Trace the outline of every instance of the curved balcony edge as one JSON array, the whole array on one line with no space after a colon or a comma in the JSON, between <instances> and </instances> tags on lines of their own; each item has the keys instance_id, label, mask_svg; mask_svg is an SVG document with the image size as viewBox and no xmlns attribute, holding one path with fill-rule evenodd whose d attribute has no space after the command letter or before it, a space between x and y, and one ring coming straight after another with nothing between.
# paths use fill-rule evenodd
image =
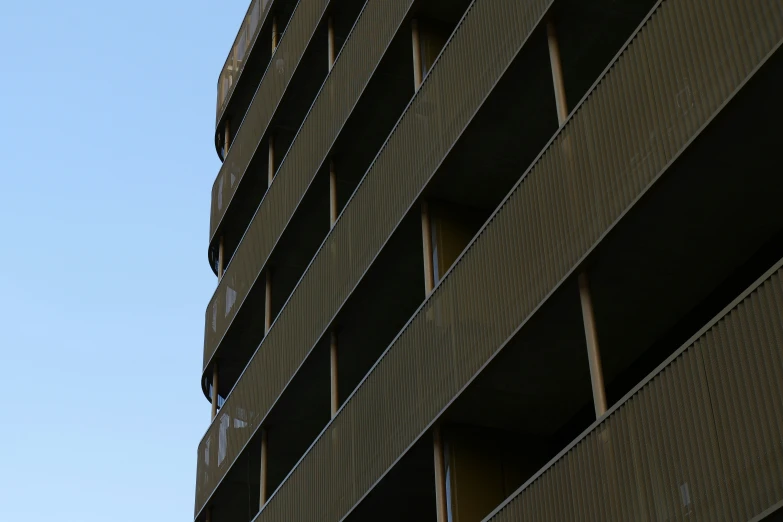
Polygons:
<instances>
[{"instance_id":1,"label":"curved balcony edge","mask_svg":"<svg viewBox=\"0 0 783 522\"><path fill-rule=\"evenodd\" d=\"M213 272L217 273L217 247L218 233L239 186L264 137L286 91L329 6L329 2L314 0L299 0L284 31L280 37L280 41L265 71L248 108L236 132L228 152L213 183L211 194L208 260Z\"/></svg>"},{"instance_id":2,"label":"curved balcony edge","mask_svg":"<svg viewBox=\"0 0 783 522\"><path fill-rule=\"evenodd\" d=\"M757 41L732 39L738 69L724 72L727 78L708 96L701 96L699 81L712 70L707 66L725 50L710 48L716 31L747 35L748 27L737 27L738 21L692 37L688 42L664 39L665 35L644 27L661 29L650 16L584 98L458 259L429 298L425 301L274 494L255 520L284 518L291 508L302 509L297 479L313 484L313 477L325 477L321 483L344 491L338 506L311 506L314 518L340 519L387 470L397 457L431 425L437 415L495 353L550 292L564 280L644 192L648 191L780 44L783 34L776 33L756 49ZM363 445L349 426L366 411L373 411L372 398L395 380L390 378L406 366L420 368L433 378L416 381L420 389L409 394L400 408L406 415L376 419L378 432L389 435L385 445L372 440ZM664 58L683 50L699 67L692 67L694 98L700 100L684 115L677 103L677 85L663 84L658 91L645 93L645 103L630 103L624 94L635 88L635 82L672 73L680 64L671 64ZM435 308L449 307L463 317L452 317L453 324L472 324L480 328L473 336L436 335L427 317L435 315ZM613 127L586 139L586 119L599 109L604 120L614 122ZM644 133L628 132L636 124L646 129L665 124L674 131L651 146ZM433 360L463 359L469 367L460 372L461 380L433 366ZM688 10L705 9L705 0L690 5L686 0L667 0L656 7L656 13L667 6ZM359 446L349 455L332 455L341 448L354 448L354 444L329 445L336 430ZM461 301L465 309L455 306L456 294L466 287L481 288L486 291ZM365 485L340 484L326 478L344 475L363 478ZM614 189L574 192L563 187L592 183ZM502 243L508 255L481 257L484 251L495 249ZM525 250L521 235L537 237L534 248ZM646 151L642 164L624 151ZM642 38L665 48L666 52L651 51ZM334 474L328 463L338 463L349 472ZM415 397L433 397L433 404L416 405ZM498 269L506 257L525 261ZM433 350L423 355L418 349L425 341ZM548 208L534 203L542 197L553 203ZM528 284L508 285L504 282L510 277ZM384 454L353 455L359 450ZM544 214L534 212L543 208L555 209ZM596 149L607 153L608 157L597 156ZM408 381L398 385L414 389ZM609 147L618 142L625 147ZM328 508L342 511L325 513Z\"/></svg>"},{"instance_id":3,"label":"curved balcony edge","mask_svg":"<svg viewBox=\"0 0 783 522\"><path fill-rule=\"evenodd\" d=\"M252 0L247 10L219 74L217 84L216 130L219 128L231 99L235 87L239 82L246 63L245 57L249 56L254 49L259 34L266 21L267 16L271 12L274 5L278 0Z\"/></svg>"}]
</instances>

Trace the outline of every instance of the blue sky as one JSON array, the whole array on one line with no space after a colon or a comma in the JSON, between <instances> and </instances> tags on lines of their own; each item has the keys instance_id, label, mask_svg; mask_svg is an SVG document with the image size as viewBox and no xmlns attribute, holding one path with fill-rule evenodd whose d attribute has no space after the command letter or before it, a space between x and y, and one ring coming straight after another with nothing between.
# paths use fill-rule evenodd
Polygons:
<instances>
[{"instance_id":1,"label":"blue sky","mask_svg":"<svg viewBox=\"0 0 783 522\"><path fill-rule=\"evenodd\" d=\"M0 13L0 221L3 235L0 250L0 384L4 405L0 418L0 519L9 521L150 522L193 521L196 447L209 422L209 407L199 388L205 307L217 282L207 264L209 193L220 164L213 147L217 78L250 0L138 0L130 2L27 0L3 3Z\"/></svg>"}]
</instances>

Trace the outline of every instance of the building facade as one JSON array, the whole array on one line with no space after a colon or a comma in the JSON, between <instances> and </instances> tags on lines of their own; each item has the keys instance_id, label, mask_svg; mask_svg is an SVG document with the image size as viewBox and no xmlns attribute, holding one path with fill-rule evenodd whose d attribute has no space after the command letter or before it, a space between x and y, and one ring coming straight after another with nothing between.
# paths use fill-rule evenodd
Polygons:
<instances>
[{"instance_id":1,"label":"building facade","mask_svg":"<svg viewBox=\"0 0 783 522\"><path fill-rule=\"evenodd\" d=\"M211 403L211 422L198 448L195 521L424 521L433 522L615 520L782 520L783 499L783 185L779 157L783 111L783 0L253 0L219 78L215 146L223 162L212 190L209 259L219 283L206 311L202 390Z\"/></svg>"}]
</instances>

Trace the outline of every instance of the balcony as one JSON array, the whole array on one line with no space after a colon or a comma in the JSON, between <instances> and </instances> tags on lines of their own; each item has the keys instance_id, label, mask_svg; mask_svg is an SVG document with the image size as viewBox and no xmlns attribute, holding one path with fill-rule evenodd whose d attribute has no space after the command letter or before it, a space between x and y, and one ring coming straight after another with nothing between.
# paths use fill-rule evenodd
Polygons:
<instances>
[{"instance_id":1,"label":"balcony","mask_svg":"<svg viewBox=\"0 0 783 522\"><path fill-rule=\"evenodd\" d=\"M437 417L530 316L652 187L656 186L674 161L699 149L688 147L774 52L783 37L783 25L758 2L748 6L749 16L770 21L760 34L742 18L722 17L730 23L689 35L687 40L671 39L656 20L683 20L692 26L709 17L697 16L706 4L669 0L661 5L522 178L436 290L408 324L270 500L257 519L284 519L304 513L310 518L342 519L428 429ZM318 268L317 281L328 282L330 293L346 292L341 286L355 268L345 262L362 249L343 249L334 239L354 211L371 223L372 209L388 199L389 191L376 180L374 193L367 188L372 170L358 189L282 314L306 311L293 308L294 299L311 285L306 278ZM721 198L733 195L755 221L769 227L735 237L748 241L743 254L781 223L779 213L774 214L775 221L760 219L781 194L780 183L771 186L755 163L753 200L741 197L734 163L712 162L709 166L721 176L711 185L701 173L683 163L670 180L686 179L685 174L701 175L689 189L721 189ZM282 337L276 342L266 339L227 402L224 414L230 418L242 411L259 411L257 423L279 392L255 392L242 384L264 382L263 376L286 380L290 369L279 372L283 345L289 352L301 344ZM489 23L482 16L500 16L500 22L516 18L488 0L475 4L462 23ZM692 72L686 86L664 80L676 76L681 66ZM651 77L663 79L655 91L644 91L641 100L632 100ZM304 301L322 293L322 286L312 286ZM747 133L743 146L753 147L757 134ZM713 41L732 42L728 49L715 49ZM671 62L669 56L689 56L685 64ZM429 80L444 66L447 48ZM249 431L229 443L244 445ZM300 500L304 495L316 500L303 506ZM769 93L744 99L769 100ZM424 144L432 138L411 133ZM720 74L723 81L715 83L710 74ZM395 151L391 139L383 151ZM533 16L528 32L541 17ZM731 221L731 214L719 214L721 219ZM309 317L310 313L294 313L293 317ZM281 329L282 315L274 329Z\"/></svg>"},{"instance_id":2,"label":"balcony","mask_svg":"<svg viewBox=\"0 0 783 522\"><path fill-rule=\"evenodd\" d=\"M554 458L487 518L488 522L587 520L755 520L783 500L783 482L777 479L783 472L783 422L779 413L783 400L783 331L781 320L783 297L783 263L779 262L766 276L747 291L608 412Z\"/></svg>"}]
</instances>

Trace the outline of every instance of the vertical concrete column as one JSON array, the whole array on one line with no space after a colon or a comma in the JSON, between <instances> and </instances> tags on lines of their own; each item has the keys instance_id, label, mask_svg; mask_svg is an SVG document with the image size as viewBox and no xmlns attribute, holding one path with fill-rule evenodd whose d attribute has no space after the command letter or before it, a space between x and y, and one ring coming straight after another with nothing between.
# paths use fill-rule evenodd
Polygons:
<instances>
[{"instance_id":1,"label":"vertical concrete column","mask_svg":"<svg viewBox=\"0 0 783 522\"><path fill-rule=\"evenodd\" d=\"M604 381L596 328L594 314L587 273L583 270L579 275L579 285L580 297L586 340L593 396L596 415L597 418L601 417L607 410L607 402L605 392Z\"/></svg>"},{"instance_id":2,"label":"vertical concrete column","mask_svg":"<svg viewBox=\"0 0 783 522\"><path fill-rule=\"evenodd\" d=\"M419 23L417 19L411 20L412 38L413 66L414 82L415 91L418 91L422 83L423 74L422 73L421 44L420 40Z\"/></svg>"},{"instance_id":3,"label":"vertical concrete column","mask_svg":"<svg viewBox=\"0 0 783 522\"><path fill-rule=\"evenodd\" d=\"M607 409L604 381L592 300L587 273L583 270L578 277L581 307L585 332L592 388L596 417L603 415ZM568 108L563 77L562 64L558 41L553 21L549 20L547 24L547 37L556 103L558 122L562 127L568 116Z\"/></svg>"},{"instance_id":4,"label":"vertical concrete column","mask_svg":"<svg viewBox=\"0 0 783 522\"><path fill-rule=\"evenodd\" d=\"M337 185L335 165L333 160L330 160L329 181L329 191L330 213L329 218L330 230L335 224L338 216L337 199Z\"/></svg>"},{"instance_id":5,"label":"vertical concrete column","mask_svg":"<svg viewBox=\"0 0 783 522\"><path fill-rule=\"evenodd\" d=\"M268 186L271 186L275 173L275 156L274 137L270 131L268 138Z\"/></svg>"},{"instance_id":6,"label":"vertical concrete column","mask_svg":"<svg viewBox=\"0 0 783 522\"><path fill-rule=\"evenodd\" d=\"M421 203L421 216L422 238L424 269L425 296L428 296L434 290L434 266L433 261L432 232L431 219L428 202L423 200Z\"/></svg>"},{"instance_id":7,"label":"vertical concrete column","mask_svg":"<svg viewBox=\"0 0 783 522\"><path fill-rule=\"evenodd\" d=\"M555 93L558 122L562 126L568 115L567 103L563 78L562 65L558 41L553 20L547 21L547 34L549 53Z\"/></svg>"},{"instance_id":8,"label":"vertical concrete column","mask_svg":"<svg viewBox=\"0 0 783 522\"><path fill-rule=\"evenodd\" d=\"M265 298L264 317L264 335L266 335L271 327L272 319L271 307L272 303L272 284L271 269L267 266L266 273Z\"/></svg>"},{"instance_id":9,"label":"vertical concrete column","mask_svg":"<svg viewBox=\"0 0 783 522\"><path fill-rule=\"evenodd\" d=\"M328 62L328 70L331 71L335 61L336 56L335 41L333 18L332 16L329 16L327 23L327 30Z\"/></svg>"},{"instance_id":10,"label":"vertical concrete column","mask_svg":"<svg viewBox=\"0 0 783 522\"><path fill-rule=\"evenodd\" d=\"M437 522L448 522L447 496L446 489L445 463L443 443L442 441L440 425L436 423L433 428L434 465L435 469L436 499L436 506Z\"/></svg>"},{"instance_id":11,"label":"vertical concrete column","mask_svg":"<svg viewBox=\"0 0 783 522\"><path fill-rule=\"evenodd\" d=\"M260 472L260 490L259 509L262 509L268 500L268 477L267 473L268 461L268 451L267 432L266 428L262 426L260 432L261 439Z\"/></svg>"},{"instance_id":12,"label":"vertical concrete column","mask_svg":"<svg viewBox=\"0 0 783 522\"><path fill-rule=\"evenodd\" d=\"M338 376L337 372L338 366L337 355L338 357L337 333L334 329L331 331L330 346L330 395L331 417L333 418L336 414L339 408L339 399Z\"/></svg>"},{"instance_id":13,"label":"vertical concrete column","mask_svg":"<svg viewBox=\"0 0 783 522\"><path fill-rule=\"evenodd\" d=\"M277 23L277 19L275 15L272 18L272 53L274 53L278 44L279 38Z\"/></svg>"}]
</instances>

